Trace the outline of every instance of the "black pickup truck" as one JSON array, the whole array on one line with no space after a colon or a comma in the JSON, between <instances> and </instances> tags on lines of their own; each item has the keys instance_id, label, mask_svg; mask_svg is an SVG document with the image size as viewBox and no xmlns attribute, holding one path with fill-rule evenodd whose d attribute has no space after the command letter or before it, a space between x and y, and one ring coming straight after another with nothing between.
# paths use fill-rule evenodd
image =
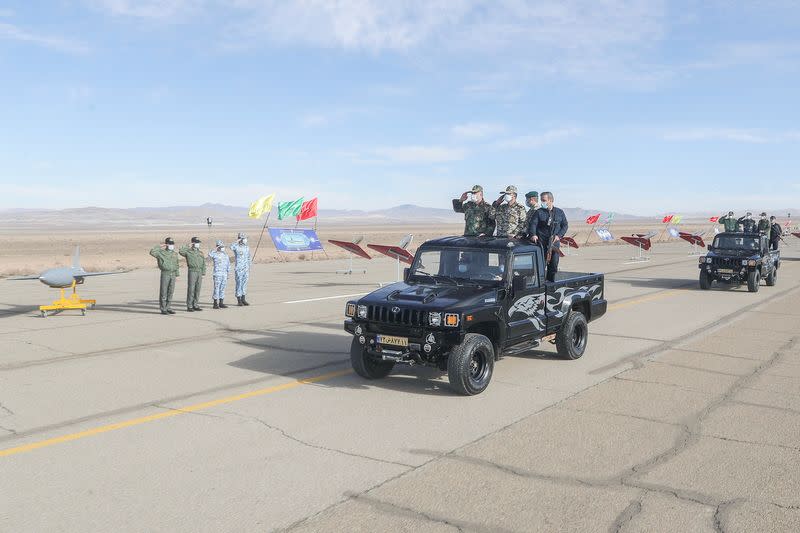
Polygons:
<instances>
[{"instance_id":1,"label":"black pickup truck","mask_svg":"<svg viewBox=\"0 0 800 533\"><path fill-rule=\"evenodd\" d=\"M747 283L749 292L755 292L759 290L761 280L765 279L767 286L774 286L777 281L778 270L780 266L780 251L770 251L767 238L764 234L755 233L725 232L716 235L712 245L708 247L708 254L699 258L699 282L701 289L706 290L710 289L714 281L727 284L740 284Z\"/></svg>"},{"instance_id":2,"label":"black pickup truck","mask_svg":"<svg viewBox=\"0 0 800 533\"><path fill-rule=\"evenodd\" d=\"M588 322L601 317L606 311L603 274L585 274L560 272L555 282L546 282L543 252L539 246L517 240L476 237L448 237L425 242L417 251L412 266L405 270L404 281L384 287L360 299L346 303L344 329L354 336L351 347L351 362L356 373L369 380L387 377L396 363L419 364L446 370L452 387L461 394L472 395L482 392L490 382L495 361L504 355L528 351L547 338L556 344L559 355L567 359L578 359L584 354L588 340Z\"/></svg>"}]
</instances>

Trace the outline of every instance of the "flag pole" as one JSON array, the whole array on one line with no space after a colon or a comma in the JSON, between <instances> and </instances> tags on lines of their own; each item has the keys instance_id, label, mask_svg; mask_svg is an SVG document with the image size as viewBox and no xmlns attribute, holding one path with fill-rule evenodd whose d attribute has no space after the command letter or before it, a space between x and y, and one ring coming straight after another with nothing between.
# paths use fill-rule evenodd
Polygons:
<instances>
[{"instance_id":1,"label":"flag pole","mask_svg":"<svg viewBox=\"0 0 800 533\"><path fill-rule=\"evenodd\" d=\"M268 221L271 215L271 210L270 210L261 231L257 245L255 251L254 250L252 261L254 262L256 255L260 245L265 229L267 226Z\"/></svg>"}]
</instances>

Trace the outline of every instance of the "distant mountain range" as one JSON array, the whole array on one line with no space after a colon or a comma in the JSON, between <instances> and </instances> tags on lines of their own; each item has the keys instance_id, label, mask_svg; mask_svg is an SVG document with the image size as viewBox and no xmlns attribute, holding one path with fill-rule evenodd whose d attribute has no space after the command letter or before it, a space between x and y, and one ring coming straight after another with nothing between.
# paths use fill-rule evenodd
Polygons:
<instances>
[{"instance_id":1,"label":"distant mountain range","mask_svg":"<svg viewBox=\"0 0 800 533\"><path fill-rule=\"evenodd\" d=\"M81 226L138 226L193 225L205 223L207 217L211 217L215 223L233 224L254 223L247 218L248 207L208 203L198 206L111 208L91 207L63 209L10 209L0 210L0 223L6 227ZM319 219L326 224L345 224L349 225L459 223L463 221L463 215L446 208L434 208L406 204L386 209L361 210L319 209ZM582 220L601 211L579 208L563 208L569 220ZM614 212L615 220L648 219ZM271 218L279 226L274 208Z\"/></svg>"}]
</instances>

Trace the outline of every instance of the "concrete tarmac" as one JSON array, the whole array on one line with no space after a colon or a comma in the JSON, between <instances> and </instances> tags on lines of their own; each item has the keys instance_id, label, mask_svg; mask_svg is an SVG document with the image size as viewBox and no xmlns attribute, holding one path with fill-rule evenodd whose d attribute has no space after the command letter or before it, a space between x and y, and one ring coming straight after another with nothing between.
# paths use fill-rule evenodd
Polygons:
<instances>
[{"instance_id":1,"label":"concrete tarmac","mask_svg":"<svg viewBox=\"0 0 800 533\"><path fill-rule=\"evenodd\" d=\"M800 529L800 356L800 247L786 247L778 284L750 294L744 287L699 291L697 262L684 242L656 245L650 263L630 263L633 247L589 247L561 261L563 269L605 273L609 314L590 325L590 344L582 360L555 359L552 347L500 360L488 391L470 399L452 394L444 374L427 368L397 368L386 380L366 382L349 371L349 336L342 331L344 302L396 277L394 262L371 260L367 274L336 275L342 261L256 265L250 278L250 307L236 307L231 278L226 310L185 311L185 269L177 285L174 317L158 314L156 269L87 280L80 293L99 302L85 317L72 311L41 319L36 308L58 294L36 282L0 281L0 531L263 531L289 529L308 531L739 531ZM210 300L211 277L205 277L203 293Z\"/></svg>"}]
</instances>

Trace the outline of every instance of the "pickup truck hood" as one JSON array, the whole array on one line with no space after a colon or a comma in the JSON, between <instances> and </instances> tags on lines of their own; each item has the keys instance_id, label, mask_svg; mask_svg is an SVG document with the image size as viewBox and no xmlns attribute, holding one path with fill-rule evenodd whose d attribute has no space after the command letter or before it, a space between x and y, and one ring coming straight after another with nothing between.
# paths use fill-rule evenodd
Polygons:
<instances>
[{"instance_id":1,"label":"pickup truck hood","mask_svg":"<svg viewBox=\"0 0 800 533\"><path fill-rule=\"evenodd\" d=\"M473 307L477 305L482 306L496 302L497 287L480 286L472 285L457 286L445 284L436 285L419 283L408 284L400 282L382 288L360 299L358 303L365 305L397 305L403 307L408 307L433 310L449 310L456 311Z\"/></svg>"}]
</instances>

